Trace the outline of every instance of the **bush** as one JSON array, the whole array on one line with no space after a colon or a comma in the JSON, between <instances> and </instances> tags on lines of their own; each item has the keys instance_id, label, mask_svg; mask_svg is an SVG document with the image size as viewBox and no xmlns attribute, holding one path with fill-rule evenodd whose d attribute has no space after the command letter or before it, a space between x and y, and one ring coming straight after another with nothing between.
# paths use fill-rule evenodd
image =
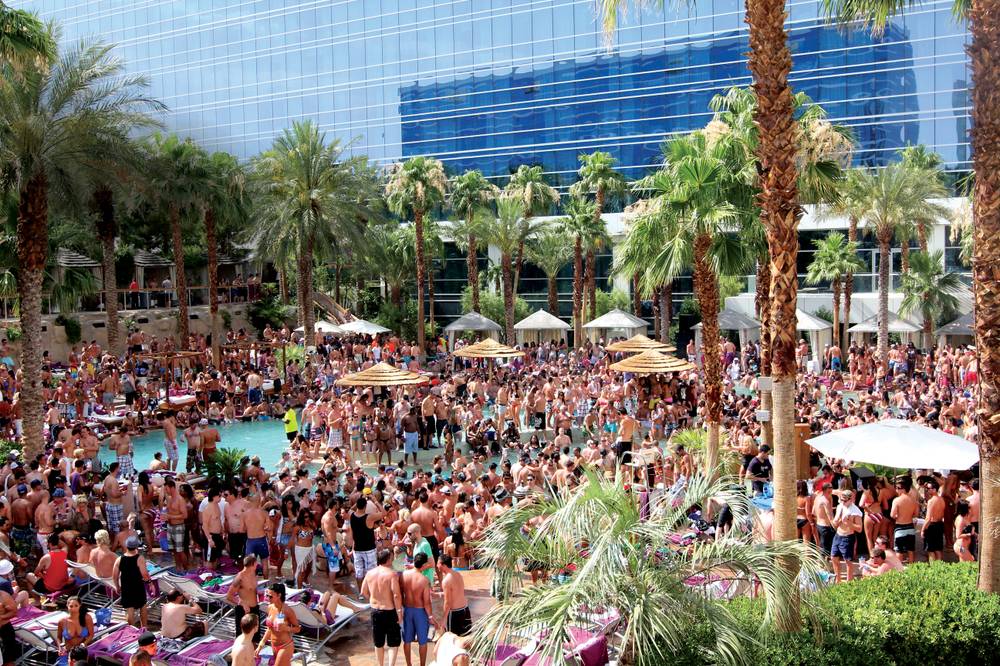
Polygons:
<instances>
[{"instance_id":1,"label":"bush","mask_svg":"<svg viewBox=\"0 0 1000 666\"><path fill-rule=\"evenodd\" d=\"M12 451L18 451L18 460L23 460L23 456L21 454L21 448L20 444L17 440L9 439L0 439L0 460L5 461L7 460L8 453Z\"/></svg>"},{"instance_id":2,"label":"bush","mask_svg":"<svg viewBox=\"0 0 1000 666\"><path fill-rule=\"evenodd\" d=\"M82 338L82 330L81 325L78 319L61 314L56 317L54 324L64 327L68 343L72 345L80 342Z\"/></svg>"},{"instance_id":3,"label":"bush","mask_svg":"<svg viewBox=\"0 0 1000 666\"><path fill-rule=\"evenodd\" d=\"M269 324L272 328L279 329L284 325L289 317L289 308L283 305L275 289L269 285L264 285L260 299L249 304L247 308L247 315L249 322L259 331L263 331Z\"/></svg>"},{"instance_id":4,"label":"bush","mask_svg":"<svg viewBox=\"0 0 1000 666\"><path fill-rule=\"evenodd\" d=\"M812 314L816 317L833 324L833 311L825 307L818 307Z\"/></svg>"},{"instance_id":5,"label":"bush","mask_svg":"<svg viewBox=\"0 0 1000 666\"><path fill-rule=\"evenodd\" d=\"M745 625L747 633L761 636L760 643L749 646L747 662L772 666L808 664L812 666L865 666L869 664L897 665L993 663L993 657L1000 652L1000 598L978 591L976 587L978 569L974 563L919 563L902 571L828 588L813 596L817 609L814 622L796 634L781 635L759 630L763 617L763 602L759 599L738 599L729 604L730 611ZM692 633L692 641L704 642L707 628ZM690 645L692 653L699 643Z\"/></svg>"},{"instance_id":6,"label":"bush","mask_svg":"<svg viewBox=\"0 0 1000 666\"><path fill-rule=\"evenodd\" d=\"M632 311L632 302L628 294L619 289L615 289L609 292L597 289L595 293L595 303L596 309L595 318L601 316L614 309L622 310L631 313Z\"/></svg>"},{"instance_id":7,"label":"bush","mask_svg":"<svg viewBox=\"0 0 1000 666\"><path fill-rule=\"evenodd\" d=\"M22 330L19 326L11 325L6 328L6 338L11 342L15 342L21 339L22 335L23 335Z\"/></svg>"},{"instance_id":8,"label":"bush","mask_svg":"<svg viewBox=\"0 0 1000 666\"><path fill-rule=\"evenodd\" d=\"M245 461L247 454L244 449L227 448L223 447L217 449L214 455L209 457L205 462L205 469L207 477L218 479L223 486L231 484L233 480L241 476L246 467Z\"/></svg>"},{"instance_id":9,"label":"bush","mask_svg":"<svg viewBox=\"0 0 1000 666\"><path fill-rule=\"evenodd\" d=\"M505 311L502 293L480 290L480 314L498 323L501 327L505 327ZM526 301L521 296L515 296L514 307L514 324L531 314L532 310ZM472 296L471 287L467 287L462 291L461 304L462 313L468 313L472 308Z\"/></svg>"}]
</instances>

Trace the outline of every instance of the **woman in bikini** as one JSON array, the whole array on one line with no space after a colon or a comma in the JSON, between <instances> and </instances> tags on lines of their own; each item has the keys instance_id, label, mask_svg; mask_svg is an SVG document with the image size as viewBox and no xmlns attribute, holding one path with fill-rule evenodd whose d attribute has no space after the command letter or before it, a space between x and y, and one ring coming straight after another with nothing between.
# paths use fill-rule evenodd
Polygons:
<instances>
[{"instance_id":1,"label":"woman in bikini","mask_svg":"<svg viewBox=\"0 0 1000 666\"><path fill-rule=\"evenodd\" d=\"M154 546L154 529L157 507L160 499L157 491L152 485L148 473L144 471L138 474L137 497L139 508L139 521L145 544L151 550Z\"/></svg>"},{"instance_id":2,"label":"woman in bikini","mask_svg":"<svg viewBox=\"0 0 1000 666\"><path fill-rule=\"evenodd\" d=\"M59 655L56 666L64 666L68 664L69 653L79 645L88 645L93 639L95 629L93 619L77 596L68 598L67 607L68 616L59 621L57 626L56 639Z\"/></svg>"},{"instance_id":3,"label":"woman in bikini","mask_svg":"<svg viewBox=\"0 0 1000 666\"><path fill-rule=\"evenodd\" d=\"M297 587L305 587L310 575L314 556L313 539L315 532L315 526L312 513L309 509L303 508L298 513L293 534L294 543L295 575Z\"/></svg>"},{"instance_id":4,"label":"woman in bikini","mask_svg":"<svg viewBox=\"0 0 1000 666\"><path fill-rule=\"evenodd\" d=\"M290 666L294 652L293 635L298 633L301 629L296 614L286 607L285 603L286 593L285 586L281 583L273 583L270 587L268 592L269 606L265 623L266 630L262 639L256 650L256 655L259 655L265 644L269 641L274 655L271 664L275 666Z\"/></svg>"},{"instance_id":5,"label":"woman in bikini","mask_svg":"<svg viewBox=\"0 0 1000 666\"><path fill-rule=\"evenodd\" d=\"M796 482L797 505L796 508L796 522L798 535L805 543L815 542L816 538L814 534L814 525L810 518L812 511L812 498L808 490L808 484L803 479Z\"/></svg>"}]
</instances>

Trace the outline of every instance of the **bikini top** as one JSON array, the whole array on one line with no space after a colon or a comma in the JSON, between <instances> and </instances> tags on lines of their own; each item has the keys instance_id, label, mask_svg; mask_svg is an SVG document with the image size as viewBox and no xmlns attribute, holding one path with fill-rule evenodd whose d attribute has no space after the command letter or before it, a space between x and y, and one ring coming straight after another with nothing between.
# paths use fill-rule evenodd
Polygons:
<instances>
[{"instance_id":1,"label":"bikini top","mask_svg":"<svg viewBox=\"0 0 1000 666\"><path fill-rule=\"evenodd\" d=\"M82 626L79 636L80 639L87 639L89 636L89 631L86 626ZM63 640L69 641L72 637L72 634L70 633L68 625L63 628Z\"/></svg>"}]
</instances>

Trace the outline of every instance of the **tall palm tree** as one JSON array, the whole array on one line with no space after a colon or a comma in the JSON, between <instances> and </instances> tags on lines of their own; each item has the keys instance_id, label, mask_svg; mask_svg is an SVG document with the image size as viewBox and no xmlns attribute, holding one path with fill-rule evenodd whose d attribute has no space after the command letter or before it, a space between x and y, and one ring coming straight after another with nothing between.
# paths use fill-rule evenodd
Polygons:
<instances>
[{"instance_id":1,"label":"tall palm tree","mask_svg":"<svg viewBox=\"0 0 1000 666\"><path fill-rule=\"evenodd\" d=\"M944 183L943 161L940 155L928 149L922 144L908 146L898 151L900 162L904 167L921 172L930 181L938 186L941 198L949 195ZM919 251L926 253L928 249L928 234L933 229L934 220L926 218L912 220L906 232L911 236L916 236L918 243ZM909 265L908 244L904 244L903 263L903 273L907 271Z\"/></svg>"},{"instance_id":2,"label":"tall palm tree","mask_svg":"<svg viewBox=\"0 0 1000 666\"><path fill-rule=\"evenodd\" d=\"M778 565L782 558L791 557L803 561L803 579L815 582L823 565L817 551L797 540L756 545L742 526L753 524L754 509L747 496L730 477L714 481L698 472L689 479L682 503L665 498L652 502L644 514L622 478L607 480L589 469L576 489L547 498L531 498L500 514L487 528L478 546L480 564L494 572L494 586L499 602L482 618L475 635L473 653L487 663L505 637L536 636L540 663L564 663L563 647L571 638L570 628L584 621L583 613L598 608L619 613L622 620L618 634L620 663L653 666L677 662L693 631L706 624L714 628L714 640L707 640L699 657L707 663L738 664L754 638L746 634L722 601L714 600L693 578L704 580L743 578L758 581L769 625L782 614L781 604L798 584L798 577ZM687 508L710 501L722 502L733 511L736 529L716 541L700 542L661 557L663 546L688 525ZM523 561L537 562L544 571L568 573L522 588L516 566Z\"/></svg>"},{"instance_id":3,"label":"tall palm tree","mask_svg":"<svg viewBox=\"0 0 1000 666\"><path fill-rule=\"evenodd\" d=\"M596 316L596 295L597 291L596 280L596 258L598 253L611 245L611 240L605 223L602 217L596 215L591 233L585 239L584 247L585 251L585 266L584 273L585 277L584 292L586 296L589 318L593 320Z\"/></svg>"},{"instance_id":4,"label":"tall palm tree","mask_svg":"<svg viewBox=\"0 0 1000 666\"><path fill-rule=\"evenodd\" d=\"M572 186L571 191L575 196L593 195L596 207L595 216L599 221L605 209L609 197L623 195L627 188L625 178L614 169L615 159L608 152L596 151L590 154L583 154L578 157L581 165L578 171L578 181ZM605 233L591 236L591 246L588 250L586 263L587 279L586 287L589 298L590 316L594 318L596 309L596 252L610 243Z\"/></svg>"},{"instance_id":5,"label":"tall palm tree","mask_svg":"<svg viewBox=\"0 0 1000 666\"><path fill-rule=\"evenodd\" d=\"M368 202L358 197L359 189L367 187L366 159L357 157L344 158L345 149L338 140L327 142L326 136L311 120L295 123L274 140L272 147L254 159L252 181L256 194L253 235L258 248L278 247L294 254L296 268L299 321L308 335L314 330L315 310L313 302L313 272L315 259L329 259L342 244L360 241L363 221L370 215Z\"/></svg>"},{"instance_id":6,"label":"tall palm tree","mask_svg":"<svg viewBox=\"0 0 1000 666\"><path fill-rule=\"evenodd\" d=\"M437 159L422 156L412 158L401 164L395 165L385 186L386 201L389 208L393 213L403 218L412 217L415 229L417 296L417 342L421 361L426 350L425 341L424 283L426 272L423 235L425 215L439 205L444 202L448 184L442 163Z\"/></svg>"},{"instance_id":7,"label":"tall palm tree","mask_svg":"<svg viewBox=\"0 0 1000 666\"><path fill-rule=\"evenodd\" d=\"M932 253L917 252L912 255L910 269L901 275L901 289L904 295L899 312L904 316L917 312L921 313L923 321L924 346L928 353L933 353L934 347L933 333L936 320L949 316L958 310L959 301L956 295L963 287L958 274L944 271L943 251L938 250Z\"/></svg>"},{"instance_id":8,"label":"tall palm tree","mask_svg":"<svg viewBox=\"0 0 1000 666\"><path fill-rule=\"evenodd\" d=\"M541 229L542 225L534 221L523 219L523 201L518 197L505 193L497 199L497 216L485 228L484 238L499 250L501 256L500 263L505 316L505 337L509 345L514 339L514 308L515 298L514 275L514 256L518 249L524 247L526 240Z\"/></svg>"},{"instance_id":9,"label":"tall palm tree","mask_svg":"<svg viewBox=\"0 0 1000 666\"><path fill-rule=\"evenodd\" d=\"M454 225L452 229L452 236L459 248L465 250L469 283L472 290L472 305L474 311L479 311L479 283L478 270L476 220L477 214L489 210L491 204L499 193L499 189L485 178L479 170L470 170L452 179L449 205L463 223Z\"/></svg>"},{"instance_id":10,"label":"tall palm tree","mask_svg":"<svg viewBox=\"0 0 1000 666\"><path fill-rule=\"evenodd\" d=\"M852 243L857 243L858 236L859 222L866 212L868 183L865 169L849 169L838 185L837 195L829 203L828 209L831 214L843 215L848 218L848 227L847 242ZM854 271L850 271L845 277L844 284L844 331L843 336L846 340L846 330L850 325L850 319L854 282Z\"/></svg>"},{"instance_id":11,"label":"tall palm tree","mask_svg":"<svg viewBox=\"0 0 1000 666\"><path fill-rule=\"evenodd\" d=\"M626 210L628 220L624 239L616 246L613 259L612 273L616 275L639 275L638 288L640 297L650 295L653 301L654 323L657 339L662 342L669 342L669 331L672 314L672 279L662 280L651 268L666 242L664 225L660 223L650 206L650 199L640 199Z\"/></svg>"},{"instance_id":12,"label":"tall palm tree","mask_svg":"<svg viewBox=\"0 0 1000 666\"><path fill-rule=\"evenodd\" d=\"M56 37L34 13L9 7L6 3L0 2L0 61L12 65L15 71L20 72L27 66L53 62L57 56Z\"/></svg>"},{"instance_id":13,"label":"tall palm tree","mask_svg":"<svg viewBox=\"0 0 1000 666\"><path fill-rule=\"evenodd\" d=\"M825 238L814 241L816 249L814 257L807 270L806 280L807 284L815 285L824 282L831 282L833 298L833 343L840 346L840 301L843 280L853 271L864 266L857 254L857 244L845 240L844 234L837 232L830 232Z\"/></svg>"},{"instance_id":14,"label":"tall palm tree","mask_svg":"<svg viewBox=\"0 0 1000 666\"><path fill-rule=\"evenodd\" d=\"M507 194L521 201L522 207L522 220L527 225L534 216L544 213L559 202L559 194L555 189L546 183L542 166L534 166L522 165L511 176L505 190ZM513 284L516 293L519 283L520 274L524 259L524 245L523 240L516 250Z\"/></svg>"},{"instance_id":15,"label":"tall palm tree","mask_svg":"<svg viewBox=\"0 0 1000 666\"><path fill-rule=\"evenodd\" d=\"M526 248L528 259L542 270L547 278L547 306L550 313L558 317L559 313L557 280L559 272L573 259L573 240L562 230L557 227L552 227L546 229L529 241Z\"/></svg>"},{"instance_id":16,"label":"tall palm tree","mask_svg":"<svg viewBox=\"0 0 1000 666\"><path fill-rule=\"evenodd\" d=\"M98 158L118 156L128 148L130 130L155 125L149 113L161 107L146 96L147 79L124 74L124 63L112 55L110 46L86 42L61 54L55 64L27 62L15 81L0 87L0 160L7 168L7 175L18 194L17 215L17 254L21 310L23 386L21 392L24 426L25 450L33 455L43 449L41 309L42 287L48 251L49 201L74 200L100 167Z\"/></svg>"},{"instance_id":17,"label":"tall palm tree","mask_svg":"<svg viewBox=\"0 0 1000 666\"><path fill-rule=\"evenodd\" d=\"M596 205L581 198L574 196L565 208L566 216L556 223L574 240L573 314L574 336L574 345L578 347L582 345L583 335L583 281L584 273L583 256L585 240L596 232L595 215Z\"/></svg>"},{"instance_id":18,"label":"tall palm tree","mask_svg":"<svg viewBox=\"0 0 1000 666\"><path fill-rule=\"evenodd\" d=\"M180 349L186 349L189 342L189 309L186 268L183 239L183 227L198 210L200 192L206 177L204 151L190 138L182 140L175 134L165 135L157 133L148 139L146 146L149 156L150 183L147 193L156 207L166 212L171 234L171 241L175 271L174 289L178 303Z\"/></svg>"},{"instance_id":19,"label":"tall palm tree","mask_svg":"<svg viewBox=\"0 0 1000 666\"><path fill-rule=\"evenodd\" d=\"M413 281L416 269L415 244L406 227L394 224L383 224L370 227L366 232L366 240L361 255L362 261L370 275L379 276L388 287L390 302L398 309L403 308L403 293L407 286Z\"/></svg>"},{"instance_id":20,"label":"tall palm tree","mask_svg":"<svg viewBox=\"0 0 1000 666\"><path fill-rule=\"evenodd\" d=\"M971 98L973 169L978 180L973 196L975 231L974 287L979 387L978 405L981 413L991 415L1000 412L1000 345L991 334L1000 327L1000 274L993 269L1000 260L1000 152L996 148L1000 127L1000 108L996 96L1000 86L1000 62L996 59L1000 49L1000 13L994 0L953 0L955 14L968 19L971 40L967 48L970 59L972 82ZM981 510L984 520L995 520L1000 514L1000 487L993 480L1000 477L1000 419L980 418L978 438L981 455L981 474L984 478ZM872 25L876 32L882 31L889 20L907 6L918 4L916 0L824 0L829 13L845 21L859 20ZM986 591L1000 593L1000 529L984 530L978 587Z\"/></svg>"},{"instance_id":21,"label":"tall palm tree","mask_svg":"<svg viewBox=\"0 0 1000 666\"><path fill-rule=\"evenodd\" d=\"M444 244L442 240L440 227L437 222L431 219L425 219L423 233L423 253L427 274L429 324L434 330L434 267L437 260L444 256ZM408 239L412 246L416 249L416 229L414 224L402 227L404 236Z\"/></svg>"},{"instance_id":22,"label":"tall palm tree","mask_svg":"<svg viewBox=\"0 0 1000 666\"><path fill-rule=\"evenodd\" d=\"M209 304L211 323L211 346L213 362L219 367L221 356L220 346L223 335L220 327L218 293L218 227L220 223L229 231L238 233L249 214L247 195L247 175L242 166L233 155L223 152L215 152L208 156L205 166L206 177L202 185L202 212L208 259Z\"/></svg>"},{"instance_id":23,"label":"tall palm tree","mask_svg":"<svg viewBox=\"0 0 1000 666\"><path fill-rule=\"evenodd\" d=\"M860 176L863 195L860 220L864 229L875 236L879 246L879 319L878 350L883 368L888 366L888 301L890 288L891 244L896 231L911 220L925 218L929 216L943 218L948 215L948 210L928 200L938 194L938 185L925 178L923 173L894 164L881 169L864 172Z\"/></svg>"}]
</instances>

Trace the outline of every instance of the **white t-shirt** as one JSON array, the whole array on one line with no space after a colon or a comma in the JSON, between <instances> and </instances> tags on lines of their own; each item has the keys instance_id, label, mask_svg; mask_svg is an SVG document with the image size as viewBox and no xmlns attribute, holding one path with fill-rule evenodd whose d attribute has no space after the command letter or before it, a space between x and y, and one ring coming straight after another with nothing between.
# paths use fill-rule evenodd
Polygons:
<instances>
[{"instance_id":1,"label":"white t-shirt","mask_svg":"<svg viewBox=\"0 0 1000 666\"><path fill-rule=\"evenodd\" d=\"M840 503L837 507L834 518L834 522L841 521L845 523L848 522L848 519L854 516L861 517L863 516L862 512L858 506L853 502L849 505L845 505L844 503Z\"/></svg>"}]
</instances>

